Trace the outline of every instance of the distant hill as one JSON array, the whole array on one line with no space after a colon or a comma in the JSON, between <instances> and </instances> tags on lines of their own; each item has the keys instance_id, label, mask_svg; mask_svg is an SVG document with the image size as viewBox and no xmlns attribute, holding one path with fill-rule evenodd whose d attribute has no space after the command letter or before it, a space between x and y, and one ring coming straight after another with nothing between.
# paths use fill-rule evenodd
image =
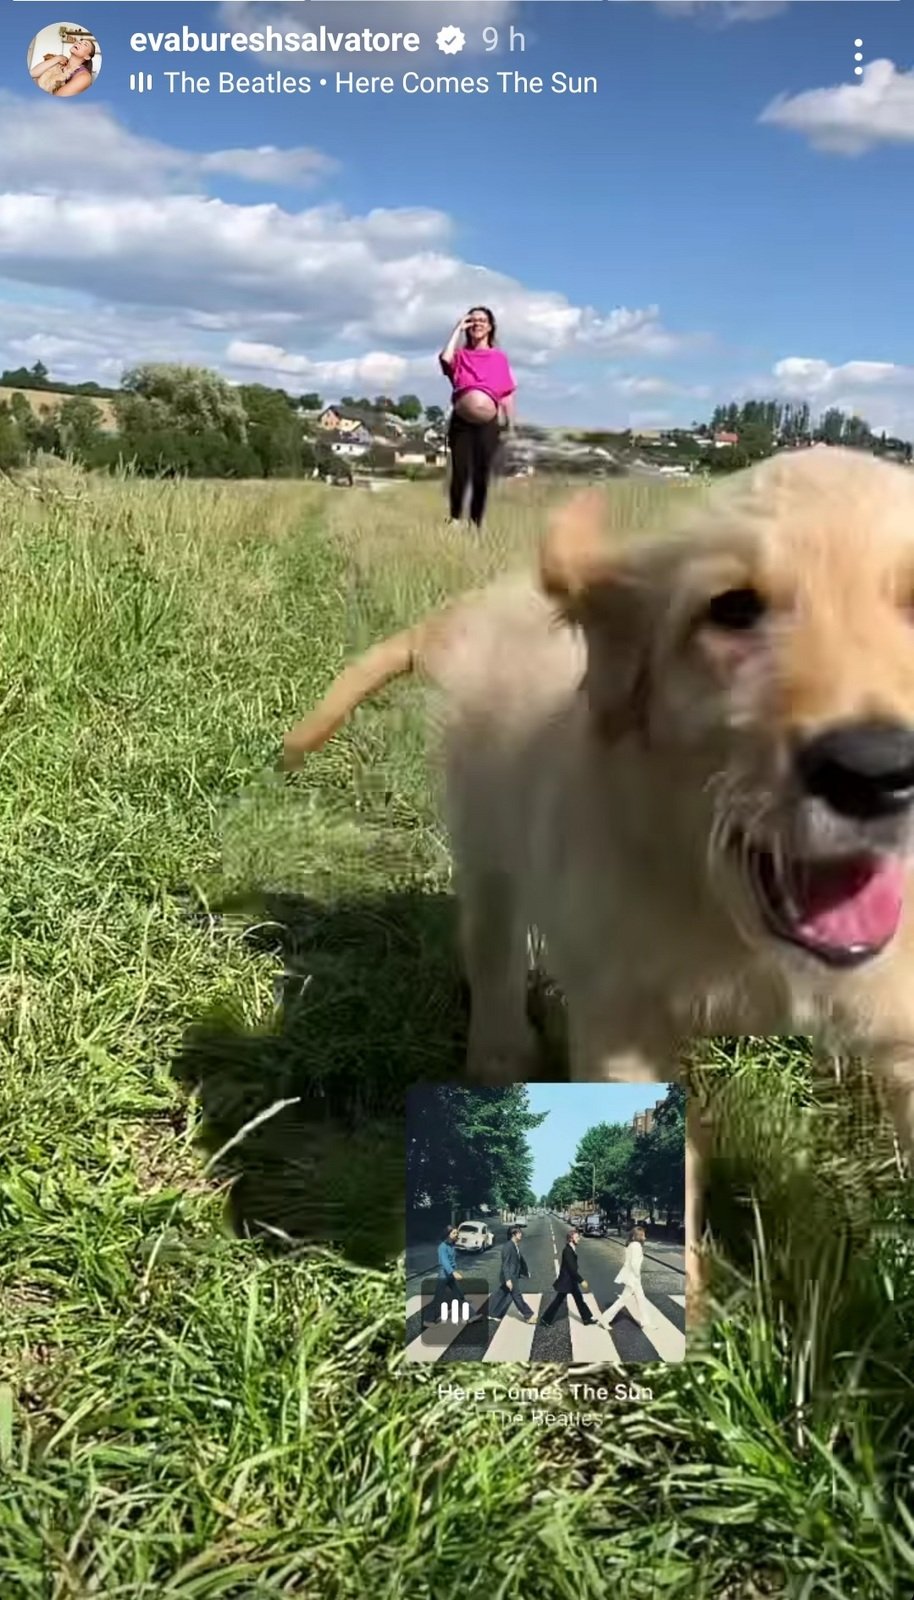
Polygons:
<instances>
[{"instance_id":1,"label":"distant hill","mask_svg":"<svg viewBox=\"0 0 914 1600\"><path fill-rule=\"evenodd\" d=\"M116 420L113 402L107 398L102 398L92 395L78 395L70 391L59 391L42 388L21 388L0 386L0 402L10 402L15 394L25 398L31 409L38 416L46 415L67 400L75 398L90 399L99 412L101 427L107 431L116 431Z\"/></svg>"}]
</instances>

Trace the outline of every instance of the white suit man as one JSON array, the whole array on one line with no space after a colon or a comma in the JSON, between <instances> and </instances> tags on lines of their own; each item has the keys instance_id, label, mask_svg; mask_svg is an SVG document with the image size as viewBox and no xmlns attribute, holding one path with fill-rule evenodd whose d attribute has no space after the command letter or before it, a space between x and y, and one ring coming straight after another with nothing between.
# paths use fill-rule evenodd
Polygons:
<instances>
[{"instance_id":1,"label":"white suit man","mask_svg":"<svg viewBox=\"0 0 914 1600\"><path fill-rule=\"evenodd\" d=\"M623 1263L614 1281L623 1284L623 1293L600 1315L599 1320L603 1328L608 1328L618 1313L625 1309L642 1328L650 1327L654 1321L642 1287L641 1274L645 1234L642 1228L634 1227L627 1246Z\"/></svg>"}]
</instances>

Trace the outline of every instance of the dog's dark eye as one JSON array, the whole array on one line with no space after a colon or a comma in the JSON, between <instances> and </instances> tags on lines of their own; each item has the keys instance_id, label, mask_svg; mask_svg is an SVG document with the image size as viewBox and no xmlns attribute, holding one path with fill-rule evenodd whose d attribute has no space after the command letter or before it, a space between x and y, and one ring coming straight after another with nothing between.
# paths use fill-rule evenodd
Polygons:
<instances>
[{"instance_id":1,"label":"dog's dark eye","mask_svg":"<svg viewBox=\"0 0 914 1600\"><path fill-rule=\"evenodd\" d=\"M751 587L730 589L715 596L708 603L705 614L705 621L715 627L728 631L747 631L756 626L766 612L766 604L757 590Z\"/></svg>"}]
</instances>

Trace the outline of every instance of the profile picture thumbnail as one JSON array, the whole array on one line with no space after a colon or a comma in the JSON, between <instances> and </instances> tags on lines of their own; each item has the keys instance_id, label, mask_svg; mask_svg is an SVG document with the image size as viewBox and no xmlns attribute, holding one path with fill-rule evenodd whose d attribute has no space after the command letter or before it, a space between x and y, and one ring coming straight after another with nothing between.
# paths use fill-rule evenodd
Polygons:
<instances>
[{"instance_id":1,"label":"profile picture thumbnail","mask_svg":"<svg viewBox=\"0 0 914 1600\"><path fill-rule=\"evenodd\" d=\"M82 94L91 88L101 69L101 52L96 39L90 31L76 24L64 22L47 26L33 38L28 48L27 63L30 77L40 90L59 98L70 98Z\"/></svg>"}]
</instances>

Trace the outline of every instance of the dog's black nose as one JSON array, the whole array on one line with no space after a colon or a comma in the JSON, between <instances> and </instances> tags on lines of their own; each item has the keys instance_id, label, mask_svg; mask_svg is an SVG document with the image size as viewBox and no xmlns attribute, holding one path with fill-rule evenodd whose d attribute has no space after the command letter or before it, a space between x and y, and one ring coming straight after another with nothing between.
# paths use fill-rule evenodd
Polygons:
<instances>
[{"instance_id":1,"label":"dog's black nose","mask_svg":"<svg viewBox=\"0 0 914 1600\"><path fill-rule=\"evenodd\" d=\"M914 728L888 721L849 721L830 728L799 748L796 759L799 775L807 792L823 800L837 813L863 821L899 813L914 804Z\"/></svg>"}]
</instances>

